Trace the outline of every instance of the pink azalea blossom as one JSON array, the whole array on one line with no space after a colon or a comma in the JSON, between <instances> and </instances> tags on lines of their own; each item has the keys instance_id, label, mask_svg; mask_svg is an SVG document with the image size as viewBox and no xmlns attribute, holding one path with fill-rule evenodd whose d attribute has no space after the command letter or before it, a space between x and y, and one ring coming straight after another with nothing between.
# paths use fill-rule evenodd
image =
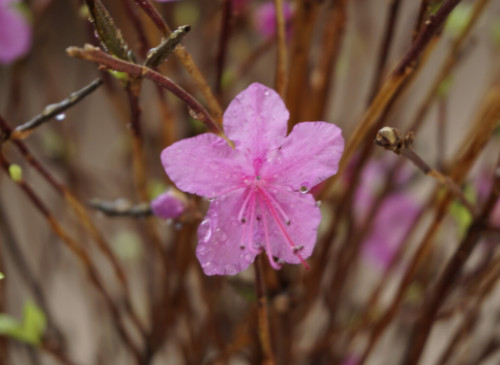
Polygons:
<instances>
[{"instance_id":1,"label":"pink azalea blossom","mask_svg":"<svg viewBox=\"0 0 500 365\"><path fill-rule=\"evenodd\" d=\"M276 32L276 9L275 5L273 1L268 1L257 8L254 19L256 29L261 35L265 37L269 37L273 36ZM292 16L292 9L290 3L284 1L283 8L284 17L286 24L287 37L290 37L291 33L291 28L290 24Z\"/></svg>"},{"instance_id":2,"label":"pink azalea blossom","mask_svg":"<svg viewBox=\"0 0 500 365\"><path fill-rule=\"evenodd\" d=\"M170 189L156 197L151 203L151 208L154 214L159 217L165 219L175 219L179 217L185 211L187 202L184 196L180 192Z\"/></svg>"},{"instance_id":3,"label":"pink azalea blossom","mask_svg":"<svg viewBox=\"0 0 500 365\"><path fill-rule=\"evenodd\" d=\"M235 143L235 149L231 148L223 138L208 133L176 142L162 152L161 159L166 172L180 190L209 198L210 204L207 214L198 229L198 243L196 254L206 275L233 275L247 268L261 250L265 250L272 268L279 269L282 263L303 263L311 255L316 241L317 229L321 218L320 211L313 197L309 192L310 188L336 173L344 144L340 129L334 125L326 122L309 122L297 124L290 134L286 136L289 113L279 95L275 91L255 82L234 98L226 110L223 118L225 135Z\"/></svg>"},{"instance_id":4,"label":"pink azalea blossom","mask_svg":"<svg viewBox=\"0 0 500 365\"><path fill-rule=\"evenodd\" d=\"M25 55L29 50L31 46L31 28L26 19L16 7L19 1L13 0L0 0L0 63L8 64Z\"/></svg>"},{"instance_id":5,"label":"pink azalea blossom","mask_svg":"<svg viewBox=\"0 0 500 365\"><path fill-rule=\"evenodd\" d=\"M407 231L418 215L419 205L409 194L402 192L396 192L385 197L379 208L363 243L362 252L363 257L381 269L388 267L402 242ZM359 227L367 223L367 216L380 192L385 177L391 166L385 158L384 160L370 163L364 168L355 197L354 209ZM396 177L395 185L399 188L407 182L410 177L408 170L402 170Z\"/></svg>"}]
</instances>

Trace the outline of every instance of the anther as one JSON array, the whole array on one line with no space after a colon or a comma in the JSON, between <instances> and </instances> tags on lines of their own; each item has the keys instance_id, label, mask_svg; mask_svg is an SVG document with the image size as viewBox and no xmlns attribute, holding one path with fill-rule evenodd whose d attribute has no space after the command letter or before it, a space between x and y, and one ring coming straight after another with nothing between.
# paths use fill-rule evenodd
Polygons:
<instances>
[{"instance_id":1,"label":"anther","mask_svg":"<svg viewBox=\"0 0 500 365\"><path fill-rule=\"evenodd\" d=\"M294 246L293 249L294 253L296 253L300 251L304 248L304 245L300 245L298 246Z\"/></svg>"}]
</instances>

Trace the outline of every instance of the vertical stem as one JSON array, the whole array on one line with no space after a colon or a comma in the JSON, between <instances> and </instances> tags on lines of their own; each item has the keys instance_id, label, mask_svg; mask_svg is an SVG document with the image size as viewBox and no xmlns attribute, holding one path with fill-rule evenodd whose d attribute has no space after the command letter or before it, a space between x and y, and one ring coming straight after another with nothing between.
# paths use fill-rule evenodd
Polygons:
<instances>
[{"instance_id":1,"label":"vertical stem","mask_svg":"<svg viewBox=\"0 0 500 365\"><path fill-rule=\"evenodd\" d=\"M268 314L268 306L264 281L262 258L262 255L257 255L255 262L255 278L258 309L258 334L262 352L264 357L263 363L269 365L275 364L275 361L271 343L270 328Z\"/></svg>"},{"instance_id":2,"label":"vertical stem","mask_svg":"<svg viewBox=\"0 0 500 365\"><path fill-rule=\"evenodd\" d=\"M227 52L227 47L231 29L232 7L232 0L223 0L221 22L219 40L216 63L216 83L215 89L216 95L221 95L222 89L222 79L224 68Z\"/></svg>"},{"instance_id":3,"label":"vertical stem","mask_svg":"<svg viewBox=\"0 0 500 365\"><path fill-rule=\"evenodd\" d=\"M274 0L276 11L277 37L277 60L275 80L275 86L276 90L280 96L284 97L287 85L287 80L286 37L286 26L284 17L284 13L283 0Z\"/></svg>"}]
</instances>

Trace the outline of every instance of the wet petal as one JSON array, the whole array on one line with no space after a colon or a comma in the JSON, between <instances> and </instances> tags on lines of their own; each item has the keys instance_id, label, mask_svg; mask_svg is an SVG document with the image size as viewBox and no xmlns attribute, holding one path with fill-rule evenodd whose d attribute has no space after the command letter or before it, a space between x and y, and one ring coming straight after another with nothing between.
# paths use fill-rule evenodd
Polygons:
<instances>
[{"instance_id":1,"label":"wet petal","mask_svg":"<svg viewBox=\"0 0 500 365\"><path fill-rule=\"evenodd\" d=\"M262 174L270 177L272 181L288 185L298 190L302 185L306 191L337 172L338 168L338 164L344 147L344 141L341 134L341 130L333 124L322 122L307 122L297 124L285 141L281 149L276 151L275 154L270 156L272 160L264 168Z\"/></svg>"},{"instance_id":2,"label":"wet petal","mask_svg":"<svg viewBox=\"0 0 500 365\"><path fill-rule=\"evenodd\" d=\"M320 211L312 195L310 194L304 194L289 190L270 188L266 190L268 194L272 195L273 203L273 209L265 205L263 210L260 203L260 212L263 216L257 225L256 242L263 242L264 238L263 231L263 219L267 222L269 229L269 238L272 255L288 263L300 263L301 261L297 253L305 260L311 255L317 239L317 232L321 217ZM301 249L294 251L292 244ZM279 204L279 209L275 206ZM289 219L289 224L285 221Z\"/></svg>"},{"instance_id":3,"label":"wet petal","mask_svg":"<svg viewBox=\"0 0 500 365\"><path fill-rule=\"evenodd\" d=\"M242 224L238 219L238 214L245 200L245 196L242 189L218 198L211 202L206 216L198 228L198 245L196 251L196 255L206 275L233 275L245 269L254 261L257 251L246 244L244 248L240 247L244 230L248 226L248 222Z\"/></svg>"},{"instance_id":4,"label":"wet petal","mask_svg":"<svg viewBox=\"0 0 500 365\"><path fill-rule=\"evenodd\" d=\"M244 167L247 163L242 154L233 149L221 138L209 133L179 141L163 150L161 158L166 173L179 189L191 193L209 197L213 197L218 195L242 184L242 179Z\"/></svg>"},{"instance_id":5,"label":"wet petal","mask_svg":"<svg viewBox=\"0 0 500 365\"><path fill-rule=\"evenodd\" d=\"M284 103L280 97L275 91L260 84L254 83L235 97L226 110L224 114L224 130L229 139L235 142L236 148L255 159L264 159L267 152L281 145L285 139L287 128L287 122L289 118L289 113Z\"/></svg>"}]
</instances>

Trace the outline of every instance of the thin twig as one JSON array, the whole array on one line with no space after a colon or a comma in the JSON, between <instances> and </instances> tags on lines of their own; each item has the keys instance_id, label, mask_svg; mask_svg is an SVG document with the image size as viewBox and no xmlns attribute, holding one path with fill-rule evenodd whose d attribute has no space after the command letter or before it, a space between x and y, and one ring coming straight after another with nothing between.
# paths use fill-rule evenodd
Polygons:
<instances>
[{"instance_id":1,"label":"thin twig","mask_svg":"<svg viewBox=\"0 0 500 365\"><path fill-rule=\"evenodd\" d=\"M199 89L203 95L207 103L210 112L220 126L222 123L222 110L208 83L196 65L192 57L188 52L183 45L179 44L175 49L174 52L177 57L196 83ZM172 31L163 18L149 0L134 0L152 20L164 36L169 35Z\"/></svg>"},{"instance_id":2,"label":"thin twig","mask_svg":"<svg viewBox=\"0 0 500 365\"><path fill-rule=\"evenodd\" d=\"M232 0L223 0L222 7L221 23L219 36L218 49L216 59L216 80L215 89L216 95L221 95L222 91L222 81L226 57L227 55L227 48L230 35L231 31L232 9Z\"/></svg>"},{"instance_id":3,"label":"thin twig","mask_svg":"<svg viewBox=\"0 0 500 365\"><path fill-rule=\"evenodd\" d=\"M123 199L119 199L115 201L104 201L97 199L93 199L88 202L88 204L90 207L99 211L110 217L125 217L142 218L147 217L152 215L151 205L147 203L141 203L136 205L132 205L129 201Z\"/></svg>"},{"instance_id":4,"label":"thin twig","mask_svg":"<svg viewBox=\"0 0 500 365\"><path fill-rule=\"evenodd\" d=\"M435 319L437 312L448 296L462 269L465 263L478 243L489 216L495 206L500 195L500 164L497 164L492 192L489 197L481 212L474 220L469 228L465 237L447 264L436 285L433 291L424 305L421 315L417 321L409 340L404 363L408 365L416 365L420 358Z\"/></svg>"},{"instance_id":5,"label":"thin twig","mask_svg":"<svg viewBox=\"0 0 500 365\"><path fill-rule=\"evenodd\" d=\"M254 267L255 271L255 281L257 297L258 313L258 331L259 339L264 358L264 364L269 365L275 364L274 354L272 349L271 340L269 321L268 305L264 280L262 260L262 255L258 255L256 258Z\"/></svg>"},{"instance_id":6,"label":"thin twig","mask_svg":"<svg viewBox=\"0 0 500 365\"><path fill-rule=\"evenodd\" d=\"M101 79L96 79L83 88L70 94L69 97L60 102L48 105L44 109L41 113L29 121L15 128L10 134L2 136L1 140L5 141L9 139L23 139L27 137L32 133L34 129L46 122L50 121L54 117L63 113L63 112L79 102L98 88L103 83Z\"/></svg>"},{"instance_id":7,"label":"thin twig","mask_svg":"<svg viewBox=\"0 0 500 365\"><path fill-rule=\"evenodd\" d=\"M388 20L385 27L383 39L380 48L379 55L375 72L374 77L372 84L369 95L369 103L371 103L377 93L378 90L383 77L386 66L391 44L395 33L394 31L401 3L401 0L391 0L389 4L389 11Z\"/></svg>"},{"instance_id":8,"label":"thin twig","mask_svg":"<svg viewBox=\"0 0 500 365\"><path fill-rule=\"evenodd\" d=\"M284 7L283 0L274 0L275 11L276 15L277 33L277 54L276 65L275 84L275 88L278 93L281 97L285 96L287 85L287 61L286 38L286 24L284 16Z\"/></svg>"},{"instance_id":9,"label":"thin twig","mask_svg":"<svg viewBox=\"0 0 500 365\"><path fill-rule=\"evenodd\" d=\"M338 176L342 176L347 164L352 157L356 149L366 137L368 133L376 122L378 121L381 114L406 79L414 72L416 65L416 61L427 47L432 38L440 29L449 14L461 0L447 0L441 7L436 14L431 17L425 24L423 29L409 50L402 59L383 84L372 103L363 116L361 121L348 139L340 162L338 172L334 177L330 179L323 190L328 196L328 189L336 180Z\"/></svg>"},{"instance_id":10,"label":"thin twig","mask_svg":"<svg viewBox=\"0 0 500 365\"><path fill-rule=\"evenodd\" d=\"M453 193L471 213L474 217L476 213L476 207L467 199L458 185L451 179L440 172L432 168L412 149L413 137L413 132L408 133L403 139L401 132L398 129L389 127L385 127L380 129L376 136L375 143L380 146L397 154L405 157L409 160L425 174L433 178Z\"/></svg>"},{"instance_id":11,"label":"thin twig","mask_svg":"<svg viewBox=\"0 0 500 365\"><path fill-rule=\"evenodd\" d=\"M500 118L500 82L496 82L488 91L485 96L476 118L471 126L471 130L466 134L464 143L459 146L466 146L460 149L454 162L451 166L453 166L450 176L457 184L461 184L487 142L496 127L498 118ZM437 204L433 220L417 250L407 268L396 292L396 294L386 311L373 327L372 332L367 345L362 355L360 362L362 364L366 361L370 353L380 339L382 334L395 316L403 299L409 284L410 284L417 270L428 255L432 247L433 240L445 216L448 211L448 207L451 200L451 194L447 193L438 200L437 193L434 193L432 199L437 200Z\"/></svg>"},{"instance_id":12,"label":"thin twig","mask_svg":"<svg viewBox=\"0 0 500 365\"><path fill-rule=\"evenodd\" d=\"M69 47L66 51L70 56L88 60L101 64L108 68L112 69L116 71L124 72L134 77L143 77L152 81L156 84L170 91L187 105L193 118L202 121L207 127L211 131L222 136L224 135L218 124L213 120L211 116L201 104L191 95L171 80L157 72L147 67L120 60L107 54L100 49L91 45L87 44L83 48Z\"/></svg>"},{"instance_id":13,"label":"thin twig","mask_svg":"<svg viewBox=\"0 0 500 365\"><path fill-rule=\"evenodd\" d=\"M56 180L42 164L38 161L21 140L13 140L13 142L22 155L34 169L38 171L42 176L66 202L71 208L78 218L78 220L91 236L96 243L98 248L103 254L112 266L115 275L122 287L124 292L124 301L125 307L137 328L144 336L145 332L144 327L132 307L130 291L127 278L116 257L109 247L109 245L92 221L83 204L78 199L74 193L64 184ZM6 134L10 134L11 128L4 119L0 115L0 129Z\"/></svg>"},{"instance_id":14,"label":"thin twig","mask_svg":"<svg viewBox=\"0 0 500 365\"><path fill-rule=\"evenodd\" d=\"M106 303L112 315L113 320L120 336L127 348L134 356L138 364L141 364L141 355L137 346L128 333L122 321L118 308L105 288L101 279L89 255L66 231L58 222L56 218L50 213L48 209L31 187L22 180L17 180L16 183L22 189L33 204L43 216L52 230L65 244L70 251L79 259L86 271L89 277L91 282L102 296ZM6 174L9 175L9 168L10 164L0 151L0 164Z\"/></svg>"}]
</instances>

